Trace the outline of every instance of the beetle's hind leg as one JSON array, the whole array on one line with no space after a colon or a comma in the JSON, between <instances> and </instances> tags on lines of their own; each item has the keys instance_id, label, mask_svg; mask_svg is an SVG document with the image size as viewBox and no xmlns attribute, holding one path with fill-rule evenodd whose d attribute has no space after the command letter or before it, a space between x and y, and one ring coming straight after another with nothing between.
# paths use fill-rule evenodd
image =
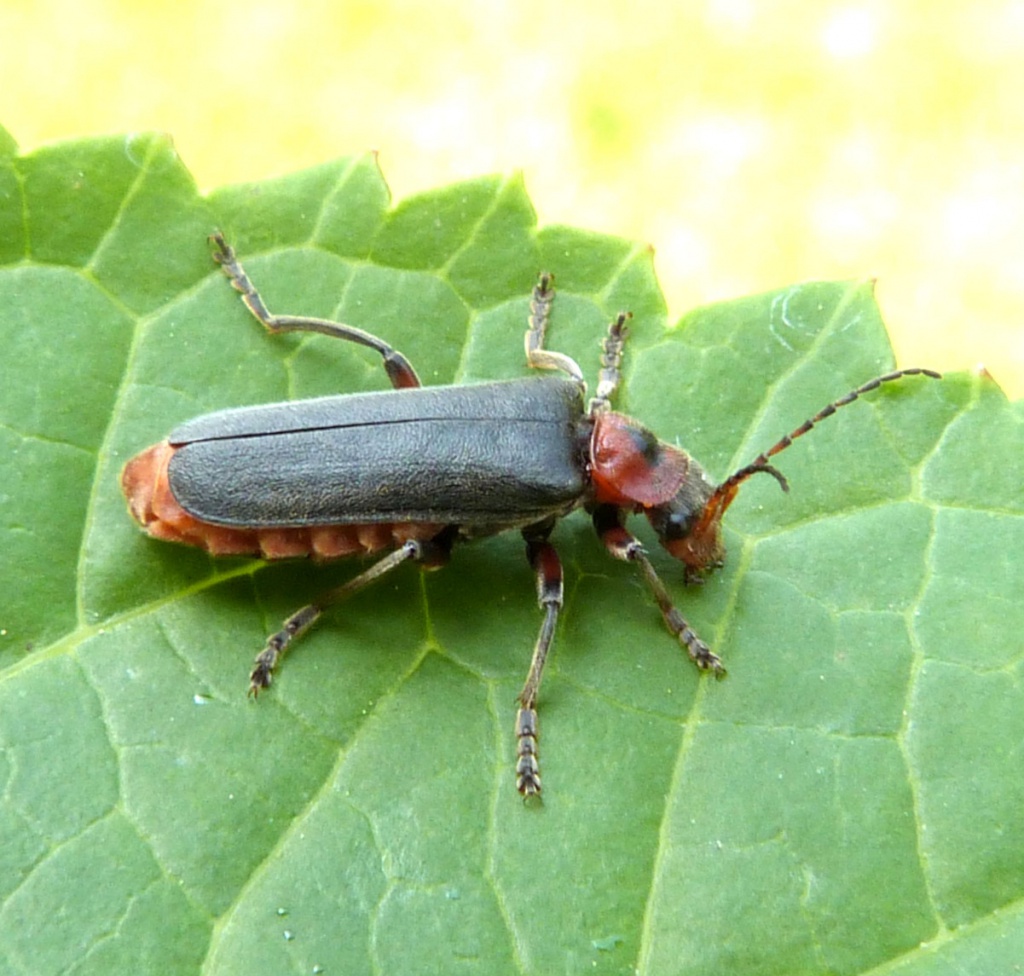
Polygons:
<instances>
[{"instance_id":1,"label":"beetle's hind leg","mask_svg":"<svg viewBox=\"0 0 1024 976\"><path fill-rule=\"evenodd\" d=\"M516 718L515 733L517 742L516 783L518 791L526 798L540 794L541 788L537 743L538 731L536 705L542 674L563 600L563 580L562 567L557 551L547 539L554 525L553 520L522 531L527 543L527 557L536 575L538 602L545 615L535 646L526 681L518 697L519 707Z\"/></svg>"},{"instance_id":2,"label":"beetle's hind leg","mask_svg":"<svg viewBox=\"0 0 1024 976\"><path fill-rule=\"evenodd\" d=\"M420 381L412 365L404 355L379 338L365 331L349 325L312 317L279 315L272 314L239 262L233 250L220 231L210 234L210 241L214 245L213 258L221 267L233 286L241 295L243 302L257 320L270 332L311 331L357 343L375 350L382 356L384 368L394 388L398 389L421 386Z\"/></svg>"},{"instance_id":3,"label":"beetle's hind leg","mask_svg":"<svg viewBox=\"0 0 1024 976\"><path fill-rule=\"evenodd\" d=\"M270 686L274 671L288 646L313 626L325 610L349 597L407 561L412 560L432 568L444 565L448 560L456 534L453 529L447 528L432 539L424 541L409 540L365 571L340 586L326 592L314 602L300 609L285 620L281 630L269 637L264 648L256 658L250 676L250 693L254 698L262 690Z\"/></svg>"}]
</instances>

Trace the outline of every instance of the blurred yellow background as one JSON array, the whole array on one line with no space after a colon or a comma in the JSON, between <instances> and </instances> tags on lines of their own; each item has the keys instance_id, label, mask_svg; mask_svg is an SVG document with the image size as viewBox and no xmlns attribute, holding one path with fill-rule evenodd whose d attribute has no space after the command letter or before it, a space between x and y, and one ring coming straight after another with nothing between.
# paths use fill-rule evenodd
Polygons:
<instances>
[{"instance_id":1,"label":"blurred yellow background","mask_svg":"<svg viewBox=\"0 0 1024 976\"><path fill-rule=\"evenodd\" d=\"M0 119L26 152L50 140L155 128L169 132L202 188L275 175L374 147L396 198L468 176L522 169L542 223L563 222L651 243L673 319L692 306L807 279L875 276L900 363L961 370L982 363L1014 398L1024 385L1024 0L777 0L513 2L257 0L232 5L188 0L0 0Z\"/></svg>"}]
</instances>

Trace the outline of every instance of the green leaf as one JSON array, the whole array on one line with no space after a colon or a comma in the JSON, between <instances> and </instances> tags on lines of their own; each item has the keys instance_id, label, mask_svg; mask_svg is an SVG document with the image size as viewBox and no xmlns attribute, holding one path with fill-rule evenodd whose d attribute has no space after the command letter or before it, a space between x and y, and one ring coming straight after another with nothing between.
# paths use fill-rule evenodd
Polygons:
<instances>
[{"instance_id":1,"label":"green leaf","mask_svg":"<svg viewBox=\"0 0 1024 976\"><path fill-rule=\"evenodd\" d=\"M792 492L763 477L746 484L727 516L728 565L701 588L685 590L679 567L636 525L684 615L729 665L727 682L702 679L669 635L634 569L607 558L583 514L569 517L554 534L566 568L566 599L539 706L545 804L523 806L512 777L514 705L540 621L522 542L513 532L458 550L446 571L424 575L407 566L337 610L301 642L258 705L245 698L250 659L288 612L357 570L350 562L324 567L223 559L145 538L128 519L117 481L122 464L184 419L215 408L387 386L376 354L316 336L271 337L256 325L210 259L206 234L222 227L274 311L335 317L379 333L406 353L429 384L523 375L522 336L536 270L554 270L559 286L549 345L577 357L593 384L604 327L620 308L635 312L619 404L722 478L844 392L893 365L868 283L814 283L697 310L669 329L647 248L565 227L539 229L520 179L481 179L423 194L394 207L372 156L200 197L168 140L149 136L88 140L20 156L0 132L0 300L5 382L0 387L0 594L0 971L23 974L372 973L925 974L1009 971L1024 939L1024 734L1022 414L984 375L903 380L844 409L776 459Z\"/></svg>"}]
</instances>

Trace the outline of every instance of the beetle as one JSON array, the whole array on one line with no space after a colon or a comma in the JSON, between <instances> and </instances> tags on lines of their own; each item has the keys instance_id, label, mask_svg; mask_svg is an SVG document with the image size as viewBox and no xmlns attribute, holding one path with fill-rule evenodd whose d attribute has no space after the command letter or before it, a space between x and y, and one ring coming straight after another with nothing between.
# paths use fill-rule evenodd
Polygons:
<instances>
[{"instance_id":1,"label":"beetle","mask_svg":"<svg viewBox=\"0 0 1024 976\"><path fill-rule=\"evenodd\" d=\"M586 509L605 548L614 558L635 564L652 593L667 626L699 670L725 676L723 662L695 632L676 607L639 540L625 528L628 515L644 513L662 546L683 564L685 581L693 584L724 563L721 521L741 485L754 474L768 474L787 492L788 481L769 461L825 418L884 383L914 375L941 378L932 369L908 368L880 375L833 402L716 486L686 451L661 441L639 422L610 408L619 383L629 312L615 316L604 339L597 389L587 404L582 370L571 357L544 347L554 297L553 276L541 273L532 293L525 340L527 366L554 374L470 385L423 387L410 361L383 340L354 326L317 318L271 314L222 233L211 234L212 255L255 318L270 332L312 331L366 346L380 354L392 390L222 410L187 421L127 463L120 478L131 515L151 537L203 547L214 555L250 555L269 560L306 555L318 560L388 551L377 563L290 616L257 656L250 675L250 695L268 687L283 651L329 608L409 560L431 569L447 563L454 544L516 528L522 534L544 616L518 703L515 725L517 789L525 798L541 794L536 705L541 679L563 600L562 565L549 537L557 521L579 507Z\"/></svg>"}]
</instances>

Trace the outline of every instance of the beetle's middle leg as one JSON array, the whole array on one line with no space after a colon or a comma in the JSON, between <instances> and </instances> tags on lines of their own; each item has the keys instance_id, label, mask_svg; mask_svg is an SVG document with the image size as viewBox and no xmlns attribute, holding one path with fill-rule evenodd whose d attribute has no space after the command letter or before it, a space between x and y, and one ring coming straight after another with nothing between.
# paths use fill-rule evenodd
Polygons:
<instances>
[{"instance_id":1,"label":"beetle's middle leg","mask_svg":"<svg viewBox=\"0 0 1024 976\"><path fill-rule=\"evenodd\" d=\"M531 296L528 326L524 339L527 364L532 368L559 370L565 372L583 387L584 383L583 374L578 364L569 355L544 349L545 336L555 295L553 274L541 273Z\"/></svg>"},{"instance_id":2,"label":"beetle's middle leg","mask_svg":"<svg viewBox=\"0 0 1024 976\"><path fill-rule=\"evenodd\" d=\"M545 615L535 646L526 681L517 699L520 706L517 712L515 731L517 743L516 782L518 791L526 798L541 793L537 743L538 733L536 703L543 671L559 614L563 603L563 580L562 567L557 551L547 539L554 526L554 519L523 530L523 535L527 543L527 557L536 574L538 602Z\"/></svg>"},{"instance_id":3,"label":"beetle's middle leg","mask_svg":"<svg viewBox=\"0 0 1024 976\"><path fill-rule=\"evenodd\" d=\"M423 541L409 540L365 571L339 586L324 593L314 602L302 608L285 620L282 629L269 638L264 648L256 658L250 676L250 695L255 696L271 684L273 672L289 645L313 626L325 610L349 597L407 561L412 560L431 568L442 566L448 561L456 535L455 529L447 528L432 539Z\"/></svg>"},{"instance_id":4,"label":"beetle's middle leg","mask_svg":"<svg viewBox=\"0 0 1024 976\"><path fill-rule=\"evenodd\" d=\"M349 325L312 317L277 315L271 313L236 257L235 253L219 231L209 236L214 246L213 258L221 267L235 289L241 294L243 302L258 321L272 333L295 331L311 331L357 343L373 349L382 356L385 370L393 387L397 389L421 386L420 381L412 365L404 355L379 338L365 331Z\"/></svg>"}]
</instances>

